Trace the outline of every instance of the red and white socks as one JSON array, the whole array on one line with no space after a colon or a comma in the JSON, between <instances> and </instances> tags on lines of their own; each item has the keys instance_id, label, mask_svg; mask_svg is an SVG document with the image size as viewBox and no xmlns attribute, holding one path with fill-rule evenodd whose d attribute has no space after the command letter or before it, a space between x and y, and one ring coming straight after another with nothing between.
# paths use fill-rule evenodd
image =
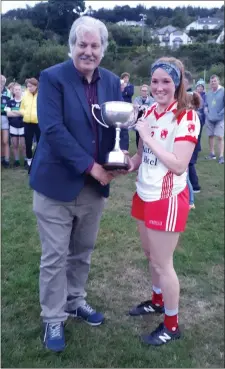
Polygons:
<instances>
[{"instance_id":1,"label":"red and white socks","mask_svg":"<svg viewBox=\"0 0 225 369\"><path fill-rule=\"evenodd\" d=\"M178 326L178 308L174 309L175 310L170 310L165 307L164 326L169 330L173 332L174 332L177 330ZM161 289L155 286L153 286L152 293L152 303L157 306L163 307L164 305L163 297Z\"/></svg>"},{"instance_id":2,"label":"red and white socks","mask_svg":"<svg viewBox=\"0 0 225 369\"><path fill-rule=\"evenodd\" d=\"M161 289L155 286L153 286L152 295L152 303L157 306L161 306L160 307L164 306L163 298Z\"/></svg>"},{"instance_id":3,"label":"red and white socks","mask_svg":"<svg viewBox=\"0 0 225 369\"><path fill-rule=\"evenodd\" d=\"M175 332L177 330L178 326L178 308L173 310L168 310L170 309L165 308L164 325L167 329L173 332Z\"/></svg>"}]
</instances>

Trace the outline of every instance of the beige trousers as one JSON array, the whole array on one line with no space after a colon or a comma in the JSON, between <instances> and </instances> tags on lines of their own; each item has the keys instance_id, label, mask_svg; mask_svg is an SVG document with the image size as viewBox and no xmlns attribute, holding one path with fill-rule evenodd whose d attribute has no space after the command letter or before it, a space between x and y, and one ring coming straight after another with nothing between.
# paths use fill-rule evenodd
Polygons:
<instances>
[{"instance_id":1,"label":"beige trousers","mask_svg":"<svg viewBox=\"0 0 225 369\"><path fill-rule=\"evenodd\" d=\"M68 315L65 311L71 311L84 304L86 295L85 288L90 268L91 256L97 237L101 217L104 207L106 199L101 196L97 192L92 186L86 185L73 202L64 202L53 200L41 194L34 191L33 202L33 210L37 218L39 232L42 250L40 269L40 276L39 280L40 294L41 316L44 322L49 322L53 323L66 320Z\"/></svg>"}]
</instances>

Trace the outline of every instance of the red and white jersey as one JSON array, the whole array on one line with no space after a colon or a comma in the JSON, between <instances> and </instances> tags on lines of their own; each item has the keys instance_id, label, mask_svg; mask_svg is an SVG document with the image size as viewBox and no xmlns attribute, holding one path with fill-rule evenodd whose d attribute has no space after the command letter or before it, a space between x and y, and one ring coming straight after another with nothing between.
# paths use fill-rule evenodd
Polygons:
<instances>
[{"instance_id":1,"label":"red and white jersey","mask_svg":"<svg viewBox=\"0 0 225 369\"><path fill-rule=\"evenodd\" d=\"M142 200L148 202L168 198L178 194L185 189L187 182L187 170L180 177L171 172L153 153L147 145L143 144L142 162L139 168L136 185L137 193ZM146 111L145 116L149 121L149 125L151 129L151 136L161 144L163 148L169 152L173 152L174 143L177 141L190 141L196 144L200 130L200 122L197 113L193 110L186 110L179 115L177 119L173 119L177 111L177 101L174 101L163 113L159 114L156 112L157 103L155 103Z\"/></svg>"}]
</instances>

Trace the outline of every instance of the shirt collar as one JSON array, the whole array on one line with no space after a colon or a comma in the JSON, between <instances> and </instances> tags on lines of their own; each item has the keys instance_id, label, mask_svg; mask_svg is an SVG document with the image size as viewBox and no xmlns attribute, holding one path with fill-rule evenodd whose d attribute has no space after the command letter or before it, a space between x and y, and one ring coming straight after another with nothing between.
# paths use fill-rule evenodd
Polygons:
<instances>
[{"instance_id":1,"label":"shirt collar","mask_svg":"<svg viewBox=\"0 0 225 369\"><path fill-rule=\"evenodd\" d=\"M97 67L94 71L92 78L91 83L92 84L96 82L100 79L101 79L101 77L100 72L98 68ZM84 83L88 83L88 82L85 76L75 67L75 69L80 78L82 82L82 83L86 84Z\"/></svg>"},{"instance_id":2,"label":"shirt collar","mask_svg":"<svg viewBox=\"0 0 225 369\"><path fill-rule=\"evenodd\" d=\"M177 104L178 104L177 100L174 100L163 112L159 114L159 112L158 114L156 110L158 105L159 104L156 104L154 110L154 114L156 118L157 119L158 119L164 115L168 112L173 112L171 113L176 114L177 110Z\"/></svg>"}]
</instances>

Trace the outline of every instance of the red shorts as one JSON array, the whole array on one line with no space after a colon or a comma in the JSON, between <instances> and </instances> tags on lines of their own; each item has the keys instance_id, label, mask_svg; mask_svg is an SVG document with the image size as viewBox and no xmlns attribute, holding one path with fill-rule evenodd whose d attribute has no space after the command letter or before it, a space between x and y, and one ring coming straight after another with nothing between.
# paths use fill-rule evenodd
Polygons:
<instances>
[{"instance_id":1,"label":"red shorts","mask_svg":"<svg viewBox=\"0 0 225 369\"><path fill-rule=\"evenodd\" d=\"M145 222L146 227L156 230L163 231L178 232L182 232L185 230L186 224L188 218L189 210L189 195L188 186L179 194L165 199L149 202L145 202L139 197L137 193L134 194L133 199L131 213L132 216L137 219Z\"/></svg>"}]
</instances>

